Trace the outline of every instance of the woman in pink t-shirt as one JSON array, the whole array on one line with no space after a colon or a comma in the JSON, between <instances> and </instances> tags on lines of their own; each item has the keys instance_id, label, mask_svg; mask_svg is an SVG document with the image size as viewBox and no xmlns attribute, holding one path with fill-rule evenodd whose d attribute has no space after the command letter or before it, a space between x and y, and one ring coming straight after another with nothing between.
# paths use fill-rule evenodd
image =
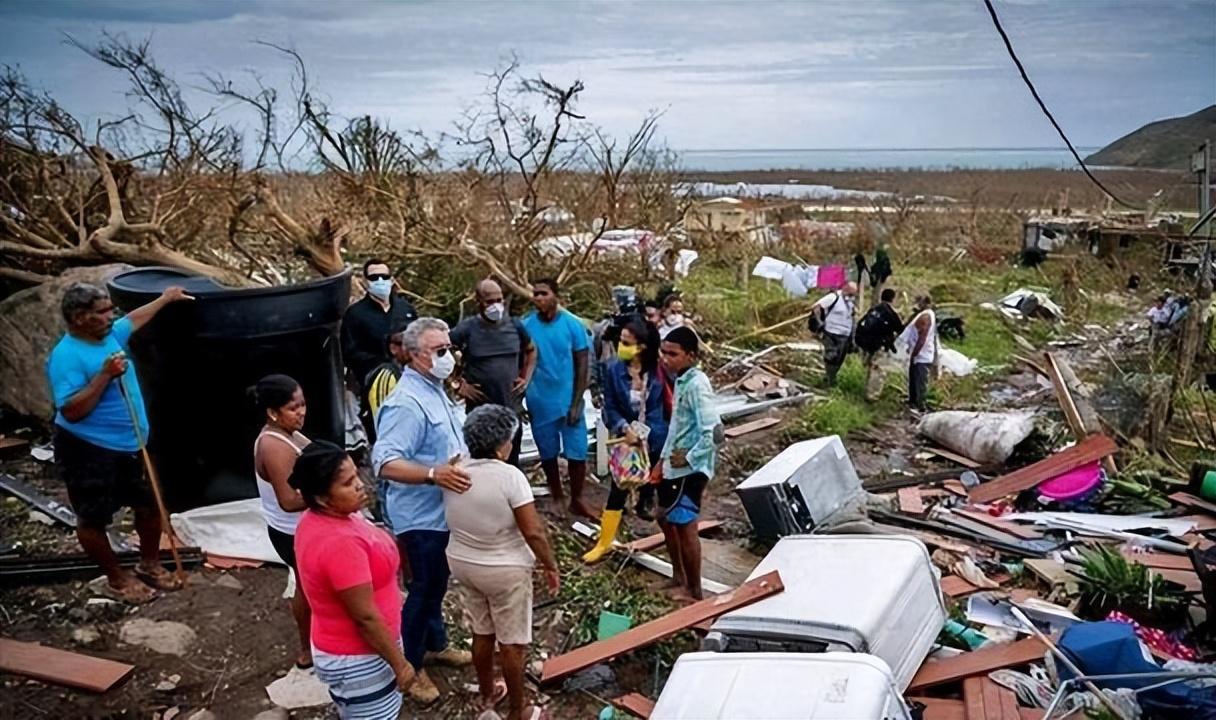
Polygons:
<instances>
[{"instance_id":1,"label":"woman in pink t-shirt","mask_svg":"<svg viewBox=\"0 0 1216 720\"><path fill-rule=\"evenodd\" d=\"M295 552L301 586L311 605L311 637L316 676L326 683L343 719L396 719L402 703L401 693L414 681L414 671L403 655L400 636L402 599L397 580L399 557L394 537L370 524L360 513L368 498L354 465L342 448L326 441L316 441L307 446L296 461L288 483L300 493L308 509L302 514L295 533Z\"/></svg>"}]
</instances>

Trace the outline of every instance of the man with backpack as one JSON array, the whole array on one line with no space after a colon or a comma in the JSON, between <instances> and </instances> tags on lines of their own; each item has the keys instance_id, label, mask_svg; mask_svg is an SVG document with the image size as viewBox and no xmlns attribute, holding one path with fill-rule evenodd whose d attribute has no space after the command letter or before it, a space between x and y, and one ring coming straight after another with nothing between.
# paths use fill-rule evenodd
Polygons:
<instances>
[{"instance_id":1,"label":"man with backpack","mask_svg":"<svg viewBox=\"0 0 1216 720\"><path fill-rule=\"evenodd\" d=\"M895 340L903 328L903 324L898 312L892 307L897 293L892 289L888 288L882 291L879 303L866 312L858 323L855 334L855 344L864 354L864 363L866 370L866 400L874 400L882 386L882 374L875 371L878 354L882 349L895 354Z\"/></svg>"},{"instance_id":2,"label":"man with backpack","mask_svg":"<svg viewBox=\"0 0 1216 720\"><path fill-rule=\"evenodd\" d=\"M829 293L816 302L808 319L808 327L812 333L819 334L824 348L825 383L830 387L835 385L837 373L844 362L852 342L856 297L858 290L857 283L849 282L839 290Z\"/></svg>"}]
</instances>

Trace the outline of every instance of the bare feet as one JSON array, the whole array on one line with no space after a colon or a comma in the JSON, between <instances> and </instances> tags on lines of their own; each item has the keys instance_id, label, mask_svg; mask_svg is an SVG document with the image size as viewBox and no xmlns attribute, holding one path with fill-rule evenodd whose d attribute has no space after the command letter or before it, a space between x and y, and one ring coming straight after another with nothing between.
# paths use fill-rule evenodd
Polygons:
<instances>
[{"instance_id":1,"label":"bare feet","mask_svg":"<svg viewBox=\"0 0 1216 720\"><path fill-rule=\"evenodd\" d=\"M589 519L595 521L600 520L600 515L587 506L581 499L572 499L569 506L569 510L571 514Z\"/></svg>"}]
</instances>

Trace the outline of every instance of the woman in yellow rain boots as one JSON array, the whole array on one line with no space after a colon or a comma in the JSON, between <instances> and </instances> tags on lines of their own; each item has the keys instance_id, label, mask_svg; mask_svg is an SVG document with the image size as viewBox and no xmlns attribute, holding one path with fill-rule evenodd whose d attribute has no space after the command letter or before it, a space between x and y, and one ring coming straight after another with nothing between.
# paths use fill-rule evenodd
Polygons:
<instances>
[{"instance_id":1,"label":"woman in yellow rain boots","mask_svg":"<svg viewBox=\"0 0 1216 720\"><path fill-rule=\"evenodd\" d=\"M639 318L626 324L621 330L616 359L610 362L604 374L602 416L604 424L615 438L623 438L627 445L645 444L649 457L658 459L666 439L667 425L663 408L663 386L658 370L658 333L655 327ZM601 517L601 529L596 546L582 557L587 564L598 561L610 550L618 530L629 492L618 485L614 477L604 512ZM630 425L638 421L650 431L641 439ZM631 471L647 473L648 468L635 468Z\"/></svg>"}]
</instances>

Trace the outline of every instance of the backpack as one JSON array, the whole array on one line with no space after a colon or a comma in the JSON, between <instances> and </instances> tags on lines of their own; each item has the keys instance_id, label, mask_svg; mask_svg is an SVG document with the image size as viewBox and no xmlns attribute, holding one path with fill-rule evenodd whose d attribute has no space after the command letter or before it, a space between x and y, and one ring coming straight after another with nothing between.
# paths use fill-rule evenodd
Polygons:
<instances>
[{"instance_id":1,"label":"backpack","mask_svg":"<svg viewBox=\"0 0 1216 720\"><path fill-rule=\"evenodd\" d=\"M808 329L812 334L820 334L824 331L826 317L831 313L835 306L840 300L841 296L839 292L836 292L834 301L828 306L827 310L820 313L820 306L813 307L807 321Z\"/></svg>"},{"instance_id":2,"label":"backpack","mask_svg":"<svg viewBox=\"0 0 1216 720\"><path fill-rule=\"evenodd\" d=\"M890 332L884 328L885 323L880 306L875 306L866 312L857 325L855 333L855 343L860 350L872 354L882 348Z\"/></svg>"}]
</instances>

